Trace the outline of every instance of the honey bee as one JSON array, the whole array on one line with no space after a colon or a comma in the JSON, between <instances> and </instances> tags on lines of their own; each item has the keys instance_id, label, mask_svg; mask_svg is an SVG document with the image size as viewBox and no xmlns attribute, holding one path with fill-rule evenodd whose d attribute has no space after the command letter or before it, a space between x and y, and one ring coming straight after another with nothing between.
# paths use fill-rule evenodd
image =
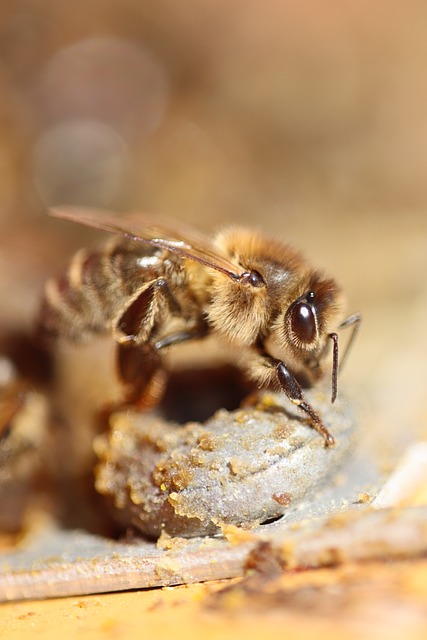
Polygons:
<instances>
[{"instance_id":1,"label":"honey bee","mask_svg":"<svg viewBox=\"0 0 427 640\"><path fill-rule=\"evenodd\" d=\"M343 321L344 295L335 280L312 268L300 254L288 245L245 228L231 227L220 231L212 240L193 230L136 214L119 215L111 212L64 207L50 212L53 216L109 232L114 235L98 250L81 249L73 258L66 273L47 282L41 310L40 325L45 337L82 343L102 334L111 334L115 344L118 376L127 389L127 402L142 406L160 401L164 378L163 352L176 345L214 334L241 352L241 366L258 385L277 387L305 414L311 426L323 436L326 445L334 445L334 439L317 412L307 401L300 380L313 384L323 375L329 344L333 344L332 381L332 403L337 394L338 358L338 327L354 325L350 343L361 318L357 313Z\"/></svg>"}]
</instances>

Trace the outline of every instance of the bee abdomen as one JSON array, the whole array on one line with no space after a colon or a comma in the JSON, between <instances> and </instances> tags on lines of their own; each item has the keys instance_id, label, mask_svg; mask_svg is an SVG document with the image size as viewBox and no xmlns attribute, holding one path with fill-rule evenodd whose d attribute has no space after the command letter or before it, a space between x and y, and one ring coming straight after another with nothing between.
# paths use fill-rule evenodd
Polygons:
<instances>
[{"instance_id":1,"label":"bee abdomen","mask_svg":"<svg viewBox=\"0 0 427 640\"><path fill-rule=\"evenodd\" d=\"M96 282L102 280L101 275L102 259L99 254L88 254L85 250L77 252L65 273L49 280L46 284L40 312L40 328L44 337L49 338L63 337L78 341L83 341L92 334L103 332L106 328L106 324L111 311L107 308L112 306L108 296L103 294L103 290L108 287L108 279L104 279L100 289Z\"/></svg>"},{"instance_id":2,"label":"bee abdomen","mask_svg":"<svg viewBox=\"0 0 427 640\"><path fill-rule=\"evenodd\" d=\"M152 278L149 270L138 268L137 254L127 246L123 246L115 239L99 251L90 251L83 249L76 253L65 273L48 281L45 288L39 319L39 328L43 338L52 339L60 337L79 342L88 340L95 334L106 333L111 330L111 322L125 305L128 298L145 280Z\"/></svg>"}]
</instances>

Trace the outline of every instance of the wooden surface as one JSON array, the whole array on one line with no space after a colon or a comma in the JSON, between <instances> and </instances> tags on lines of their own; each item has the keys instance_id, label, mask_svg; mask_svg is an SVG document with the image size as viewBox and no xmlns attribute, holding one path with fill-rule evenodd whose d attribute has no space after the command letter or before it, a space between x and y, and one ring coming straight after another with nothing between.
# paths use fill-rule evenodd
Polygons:
<instances>
[{"instance_id":1,"label":"wooden surface","mask_svg":"<svg viewBox=\"0 0 427 640\"><path fill-rule=\"evenodd\" d=\"M195 637L204 639L245 637L250 640L262 637L295 639L314 638L343 639L364 638L391 639L404 637L409 640L427 637L427 561L356 565L271 577L255 576L245 580L203 584L154 590L48 601L38 601L3 605L0 610L0 626L3 638L10 640L25 640L40 636L46 640L71 637L94 640L122 638L172 638L185 640Z\"/></svg>"}]
</instances>

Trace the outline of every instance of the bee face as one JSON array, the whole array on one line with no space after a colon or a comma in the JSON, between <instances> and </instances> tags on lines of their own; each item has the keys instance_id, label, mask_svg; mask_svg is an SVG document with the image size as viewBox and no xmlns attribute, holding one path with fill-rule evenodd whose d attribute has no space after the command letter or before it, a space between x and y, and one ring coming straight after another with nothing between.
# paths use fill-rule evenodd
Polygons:
<instances>
[{"instance_id":1,"label":"bee face","mask_svg":"<svg viewBox=\"0 0 427 640\"><path fill-rule=\"evenodd\" d=\"M324 279L316 273L311 279L307 291L296 299L288 308L283 318L283 336L285 341L291 345L295 352L306 353L321 352L330 332L337 327L342 314L343 302L341 291L336 282L330 279Z\"/></svg>"},{"instance_id":2,"label":"bee face","mask_svg":"<svg viewBox=\"0 0 427 640\"><path fill-rule=\"evenodd\" d=\"M242 271L239 281L233 282L221 273L213 272L211 289L213 293L208 311L209 321L217 333L223 335L239 346L251 346L268 341L274 343L277 356L292 364L293 369L305 374L308 379L313 381L322 376L322 362L328 351L327 346L342 317L344 299L340 288L335 281L312 269L301 255L290 247L274 240L267 240L262 235L246 230L233 228L223 232L219 238L219 246L228 258L237 262ZM265 371L255 370L248 372L264 382L268 380Z\"/></svg>"}]
</instances>

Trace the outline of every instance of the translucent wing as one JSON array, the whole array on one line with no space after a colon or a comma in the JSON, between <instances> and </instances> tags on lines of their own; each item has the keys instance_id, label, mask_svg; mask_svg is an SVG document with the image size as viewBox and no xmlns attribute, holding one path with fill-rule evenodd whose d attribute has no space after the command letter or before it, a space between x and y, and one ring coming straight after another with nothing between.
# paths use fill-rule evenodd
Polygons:
<instances>
[{"instance_id":1,"label":"translucent wing","mask_svg":"<svg viewBox=\"0 0 427 640\"><path fill-rule=\"evenodd\" d=\"M151 217L138 213L121 214L101 209L89 208L65 207L53 208L49 212L52 216L120 235L132 240L150 244L159 247L176 254L183 258L193 260L221 272L236 281L241 279L241 271L239 267L217 253L211 241L205 236L192 228L158 217Z\"/></svg>"}]
</instances>

